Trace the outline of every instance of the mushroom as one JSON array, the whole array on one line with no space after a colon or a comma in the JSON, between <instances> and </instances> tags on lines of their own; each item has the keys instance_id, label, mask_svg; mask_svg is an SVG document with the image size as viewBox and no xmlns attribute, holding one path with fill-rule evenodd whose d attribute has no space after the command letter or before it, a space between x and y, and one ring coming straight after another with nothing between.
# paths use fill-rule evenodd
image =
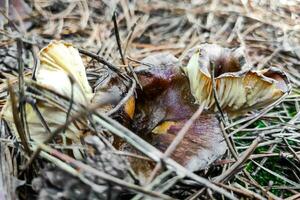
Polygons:
<instances>
[{"instance_id":1,"label":"mushroom","mask_svg":"<svg viewBox=\"0 0 300 200\"><path fill-rule=\"evenodd\" d=\"M87 79L84 65L77 49L74 48L71 44L60 41L52 41L49 45L42 49L39 54L40 64L35 73L36 81L41 86L49 89L63 96L73 99L74 104L83 105L88 105L93 94L88 82ZM51 132L66 122L67 112L61 108L49 104L41 100L37 100L36 105L48 126ZM25 109L28 127L30 134L29 138L35 141L42 142L48 137L46 130L37 114L29 104L25 104ZM1 113L1 118L5 119L9 124L17 135L19 137L14 121L11 102L8 99ZM64 136L69 139L73 143L80 143L80 133L81 133L79 124L72 123L74 124L69 125L65 132ZM74 151L75 157L80 157L79 151Z\"/></svg>"},{"instance_id":2,"label":"mushroom","mask_svg":"<svg viewBox=\"0 0 300 200\"><path fill-rule=\"evenodd\" d=\"M215 44L203 44L189 50L187 54L183 56L182 63L184 72L188 76L190 84L191 91L197 103L200 104L205 101L206 103L206 108L212 111L217 111L217 107L213 93L213 89L211 69L214 65L213 73L215 78L216 92L222 111L226 112L232 116L240 115L248 111L268 105L276 100L291 89L286 75L278 69L273 67L259 71L253 70L242 70L242 69L239 59L235 51Z\"/></svg>"},{"instance_id":3,"label":"mushroom","mask_svg":"<svg viewBox=\"0 0 300 200\"><path fill-rule=\"evenodd\" d=\"M117 112L118 115L126 114L131 124L131 129L158 149L164 152L175 138L178 132L197 110L200 105L205 105L206 110L200 115L186 133L184 137L170 157L192 171L204 169L224 154L227 148L221 132L220 124L216 116L217 106L215 101L212 77L214 77L216 95L222 110L232 116L240 115L243 113L272 103L290 90L289 82L285 74L276 68L272 68L260 71L248 70L242 70L240 58L236 51L211 44L202 44L190 50L183 57L181 62L170 53L161 53L149 56L141 61L142 65L136 68L135 71L142 87L136 91L138 97L131 95L121 108L121 112ZM41 63L36 72L36 82L40 85L54 91L60 95L70 98L77 105L87 106L91 101L103 104L100 111L109 112L122 100L129 87L114 74L105 77L95 89L93 93L86 76L85 68L78 51L70 44L59 41L53 41L46 47L42 49L39 55ZM48 125L51 131L65 123L67 114L63 109L49 104L41 100L37 100L37 106ZM47 137L44 126L31 106L27 104L25 108L31 139L42 143ZM131 166L142 176L148 176L153 166L153 162L142 162L135 158L130 158ZM61 136L66 137L73 143L80 143L81 128L78 123L72 123ZM13 129L17 133L13 118L11 101L7 100L0 116L7 121ZM118 140L115 147L135 152L127 143ZM72 152L76 158L80 158L79 150ZM119 120L125 125L126 120Z\"/></svg>"},{"instance_id":4,"label":"mushroom","mask_svg":"<svg viewBox=\"0 0 300 200\"><path fill-rule=\"evenodd\" d=\"M93 95L92 90L89 84L86 76L85 67L77 49L72 46L72 44L59 41L53 41L39 52L39 57L41 65L37 69L35 74L37 83L38 83L55 91L64 96L71 97L71 84L70 77L74 82L74 101L84 105L88 103Z\"/></svg>"},{"instance_id":5,"label":"mushroom","mask_svg":"<svg viewBox=\"0 0 300 200\"><path fill-rule=\"evenodd\" d=\"M135 71L143 89L137 91L136 108L133 123L133 129L136 133L161 151L164 152L172 142L178 132L197 110L198 106L195 102L194 98L190 91L189 80L182 71L180 67L180 62L172 55L168 53L162 53L153 55L147 57L140 62L144 64L136 68ZM192 171L203 169L220 157L226 152L226 144L223 139L218 119L214 114L205 113L199 117L190 128L181 142L170 157L178 162ZM131 166L141 178L147 178L150 174L154 163L141 161L134 158L130 158ZM133 149L125 145L123 149L136 153Z\"/></svg>"},{"instance_id":6,"label":"mushroom","mask_svg":"<svg viewBox=\"0 0 300 200\"><path fill-rule=\"evenodd\" d=\"M136 110L133 122L133 129L144 139L163 152L167 149L185 123L196 111L201 104L204 104L206 109L198 118L190 128L181 142L171 156L175 160L190 170L193 171L204 169L225 153L227 147L222 135L220 124L216 116L217 109L213 92L211 69L212 65L215 65L214 71L216 87L216 93L222 110L232 116L240 115L248 111L270 104L286 93L290 90L289 82L285 74L281 71L275 68L266 69L261 71L247 70L242 70L239 52L216 45L212 44L202 44L188 51L180 63L173 55L166 53L161 53L149 56L141 61L142 65L136 68L135 71L143 88L137 91ZM138 174L143 177L148 177L154 164L150 162L140 162L138 159L130 158L133 167ZM127 150L132 151L131 147L126 147Z\"/></svg>"},{"instance_id":7,"label":"mushroom","mask_svg":"<svg viewBox=\"0 0 300 200\"><path fill-rule=\"evenodd\" d=\"M102 80L95 89L94 94L88 82L84 64L78 50L68 43L61 41L53 41L39 52L40 66L36 69L35 76L36 83L41 87L46 88L72 100L74 105L79 105L88 106L91 102L99 104L99 109L103 112L108 112L114 108L119 102L127 91L127 85L118 78L117 74L111 73L107 76L103 76ZM60 108L41 100L37 100L36 105L48 126L51 132L60 126L66 123L67 113L66 109ZM41 142L45 141L48 135L42 121L34 110L31 105L26 104L25 109L28 127L30 131L30 138L34 141ZM82 129L87 128L83 119L83 123L75 122L69 125L62 135L61 133L62 138L66 137L69 143L79 143L82 135ZM8 98L1 112L1 118L6 120L19 139L14 121L11 102ZM135 100L133 94L124 104L116 117L123 115L132 120L135 106ZM76 158L81 158L80 152L74 149L73 153Z\"/></svg>"}]
</instances>

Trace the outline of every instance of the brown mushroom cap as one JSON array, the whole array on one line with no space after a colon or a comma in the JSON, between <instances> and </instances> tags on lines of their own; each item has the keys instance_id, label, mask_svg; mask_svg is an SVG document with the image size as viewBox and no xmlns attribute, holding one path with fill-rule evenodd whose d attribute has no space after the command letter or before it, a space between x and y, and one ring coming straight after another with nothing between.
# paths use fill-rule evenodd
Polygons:
<instances>
[{"instance_id":1,"label":"brown mushroom cap","mask_svg":"<svg viewBox=\"0 0 300 200\"><path fill-rule=\"evenodd\" d=\"M91 102L101 105L99 108L102 112L108 112L112 110L115 106L119 104L126 94L127 94L128 90L129 81L125 83L124 80L122 80L118 74L108 71L108 73L103 74L103 78L97 85L94 89L94 95L92 99L91 98ZM122 119L122 117L130 119L132 119L134 114L135 106L135 99L133 95L134 94L132 94L122 108L117 113ZM101 78L102 74L100 74Z\"/></svg>"},{"instance_id":2,"label":"brown mushroom cap","mask_svg":"<svg viewBox=\"0 0 300 200\"><path fill-rule=\"evenodd\" d=\"M162 53L150 56L141 61L144 63L150 63L152 66L147 66L143 65L136 68L135 70L143 90L138 90L136 102L137 110L134 120L135 128L137 132L142 134L147 133L156 127L160 123L167 120L180 120L189 118L197 108L198 106L193 104L194 99L190 92L188 81L185 75L181 72L178 60L171 54Z\"/></svg>"},{"instance_id":3,"label":"brown mushroom cap","mask_svg":"<svg viewBox=\"0 0 300 200\"><path fill-rule=\"evenodd\" d=\"M194 122L181 142L171 156L176 161L184 166L191 171L195 171L203 169L207 167L217 159L221 157L225 153L226 149L226 144L221 133L219 121L214 114L203 114ZM152 132L152 136L151 141L153 145L163 152L165 151L175 138L177 134L187 121L188 120L181 120L174 122L164 122L155 128Z\"/></svg>"},{"instance_id":4,"label":"brown mushroom cap","mask_svg":"<svg viewBox=\"0 0 300 200\"><path fill-rule=\"evenodd\" d=\"M168 53L162 53L149 56L141 61L144 65L137 67L135 70L143 89L138 91L137 90L136 111L134 118L134 131L150 143L163 152L167 149L185 123L197 110L198 106L194 104L195 100L190 91L189 82L187 78L180 68L180 64L174 56ZM184 166L193 171L203 169L225 153L226 148L226 144L223 140L218 120L214 114L202 114L187 132L184 138L172 154L171 157ZM141 161L136 164L137 160L131 164L137 171L141 170L143 174L148 173L142 170L151 168L148 162L146 166L140 167L147 162Z\"/></svg>"}]
</instances>

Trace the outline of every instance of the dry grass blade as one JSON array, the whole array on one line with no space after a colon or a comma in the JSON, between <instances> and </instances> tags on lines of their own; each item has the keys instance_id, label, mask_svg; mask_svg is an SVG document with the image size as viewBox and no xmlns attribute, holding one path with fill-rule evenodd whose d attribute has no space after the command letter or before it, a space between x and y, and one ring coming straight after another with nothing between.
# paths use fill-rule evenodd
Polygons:
<instances>
[{"instance_id":1,"label":"dry grass blade","mask_svg":"<svg viewBox=\"0 0 300 200\"><path fill-rule=\"evenodd\" d=\"M85 164L66 155L61 153L58 151L47 146L43 144L39 144L40 148L52 155L66 162L71 164L77 168L76 172L74 171L75 174L79 176L84 176L80 173L84 172L92 174L101 178L107 181L112 182L116 184L130 189L135 191L144 193L153 197L169 200L174 198L169 197L165 195L150 191L138 186L119 179L97 170L88 165Z\"/></svg>"},{"instance_id":2,"label":"dry grass blade","mask_svg":"<svg viewBox=\"0 0 300 200\"><path fill-rule=\"evenodd\" d=\"M14 90L8 79L7 83L8 85L9 94L10 92L10 97L12 108L13 115L14 119L14 123L16 124L16 127L21 140L21 142L24 148L26 153L29 155L31 154L30 149L28 144L28 140L26 135L24 127L22 125L18 110L17 104L16 97Z\"/></svg>"}]
</instances>

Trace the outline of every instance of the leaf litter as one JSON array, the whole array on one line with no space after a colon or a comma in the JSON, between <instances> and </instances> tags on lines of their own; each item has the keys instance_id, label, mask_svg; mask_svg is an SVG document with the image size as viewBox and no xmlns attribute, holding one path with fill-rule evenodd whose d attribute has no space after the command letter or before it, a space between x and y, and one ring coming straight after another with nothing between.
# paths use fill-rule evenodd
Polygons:
<instances>
[{"instance_id":1,"label":"leaf litter","mask_svg":"<svg viewBox=\"0 0 300 200\"><path fill-rule=\"evenodd\" d=\"M149 198L172 199L218 199L224 197L231 199L242 198L270 199L299 199L299 137L298 131L299 95L299 73L297 69L299 57L299 26L298 5L293 2L280 2L208 1L116 1L55 1L51 2L12 0L17 9L5 5L2 14L0 51L1 75L1 110L10 102L16 129L4 118L1 122L1 161L2 165L1 184L2 197L11 198L16 195L21 199L35 198L40 199L142 199ZM218 81L219 72L210 74L213 70L207 70L210 83L209 100L216 105L213 109L214 127L227 148L225 155L221 153L207 165L194 173L178 164L186 164L181 159L189 161L194 148L198 151L203 144L201 135L207 134L201 120L209 116L205 107L189 88L189 81L181 70L174 76L164 72L174 68L162 66L148 57L166 52L182 60L192 47L205 43L210 43L233 49L242 54L243 60L238 60L241 68L250 71L266 71L272 66L271 78L284 73L284 85L289 79L293 89L289 94L285 88L283 96L251 109L237 109L240 116L232 116L222 97ZM49 44L52 40L63 40L73 45L80 53L88 83L94 94L98 94L93 103L85 105L77 101L79 79L67 73L69 93L63 94L55 89L41 84L37 75L43 64L38 57L39 50ZM29 138L36 129L30 127L28 107L32 108L44 138L41 142ZM64 136L72 124L76 127L75 132L80 135L77 142ZM49 111L41 112L41 104L60 111L50 116ZM149 172L150 177L138 175L134 165ZM58 88L66 85L61 82L50 81L49 85ZM215 59L210 65L218 72L218 63ZM54 127L49 118L61 121ZM19 17L15 15L15 10L24 10ZM231 101L226 101L231 105L236 99L234 94ZM60 184L61 180L66 180L64 184ZM166 55L162 60L169 60ZM183 113L184 105L188 108ZM169 102L175 98L179 101Z\"/></svg>"}]
</instances>

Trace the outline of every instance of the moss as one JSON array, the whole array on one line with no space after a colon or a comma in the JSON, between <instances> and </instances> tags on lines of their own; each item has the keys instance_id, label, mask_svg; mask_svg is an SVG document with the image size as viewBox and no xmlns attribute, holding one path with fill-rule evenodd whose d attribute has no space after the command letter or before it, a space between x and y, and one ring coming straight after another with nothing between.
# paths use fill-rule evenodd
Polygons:
<instances>
[{"instance_id":1,"label":"moss","mask_svg":"<svg viewBox=\"0 0 300 200\"><path fill-rule=\"evenodd\" d=\"M259 120L254 123L254 124L256 128L265 128L266 126L266 124L261 120Z\"/></svg>"},{"instance_id":2,"label":"moss","mask_svg":"<svg viewBox=\"0 0 300 200\"><path fill-rule=\"evenodd\" d=\"M296 108L294 107L288 107L287 109L289 117L294 117L297 113Z\"/></svg>"},{"instance_id":3,"label":"moss","mask_svg":"<svg viewBox=\"0 0 300 200\"><path fill-rule=\"evenodd\" d=\"M269 147L267 146L263 146L261 147L257 147L255 151L253 152L256 154L262 153L266 153L269 149Z\"/></svg>"},{"instance_id":4,"label":"moss","mask_svg":"<svg viewBox=\"0 0 300 200\"><path fill-rule=\"evenodd\" d=\"M286 182L279 178L269 173L262 169L260 170L253 177L253 172L255 171L257 167L252 161L248 162L245 168L252 176L261 186L268 186L271 181L273 182L272 185L275 186L281 186L286 185ZM284 171L280 165L278 165L279 161L280 158L276 157L273 157L268 159L264 166L269 169L277 173L282 175ZM283 191L284 198L285 197L287 197L291 195L288 191L279 189L270 189L270 193L271 192L277 196L281 196ZM265 151L266 149L259 147L256 151L260 152L260 153Z\"/></svg>"}]
</instances>

